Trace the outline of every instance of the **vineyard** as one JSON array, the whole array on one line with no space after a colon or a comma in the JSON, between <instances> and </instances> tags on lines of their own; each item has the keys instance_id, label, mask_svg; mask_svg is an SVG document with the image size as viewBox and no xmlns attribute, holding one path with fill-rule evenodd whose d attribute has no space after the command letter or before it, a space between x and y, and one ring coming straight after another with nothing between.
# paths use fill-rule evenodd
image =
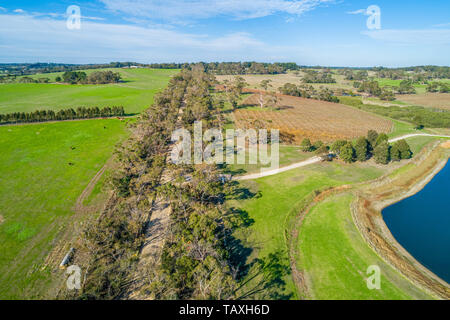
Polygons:
<instances>
[{"instance_id":1,"label":"vineyard","mask_svg":"<svg viewBox=\"0 0 450 320\"><path fill-rule=\"evenodd\" d=\"M242 129L253 128L279 129L282 136L290 136L292 141L298 143L306 137L314 141L320 140L325 142L329 142L341 139L351 139L366 135L368 130L375 130L379 132L388 133L392 131L393 126L392 122L372 114L339 104L301 98L279 95L279 105L281 106L276 109L265 108L261 109L239 109L234 112L234 119L237 127ZM252 95L243 102L244 105L258 105L258 95Z\"/></svg>"}]
</instances>

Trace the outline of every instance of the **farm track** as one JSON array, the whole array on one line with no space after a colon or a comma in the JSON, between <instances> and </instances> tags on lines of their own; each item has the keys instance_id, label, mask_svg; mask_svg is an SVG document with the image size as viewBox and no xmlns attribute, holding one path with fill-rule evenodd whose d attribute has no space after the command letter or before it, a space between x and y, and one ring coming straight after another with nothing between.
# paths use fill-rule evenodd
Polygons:
<instances>
[{"instance_id":1,"label":"farm track","mask_svg":"<svg viewBox=\"0 0 450 320\"><path fill-rule=\"evenodd\" d=\"M72 228L62 227L54 241L54 246L45 259L44 266L43 268L47 268L57 276L61 276L61 273L58 268L59 264L70 248L81 248L82 244L80 239L81 225L85 218L97 211L100 211L103 204L99 205L85 206L83 203L91 194L93 190L105 172L112 165L112 157L106 163L96 174L90 181L77 200L76 203L72 209L74 213L70 218L70 222L64 224L67 226L71 225L75 227ZM83 255L80 251L77 255L77 260L83 260L83 257L79 257L80 254ZM56 296L60 293L55 292L50 295L50 297ZM60 290L57 288L49 289L50 293L53 290ZM76 227L78 223L80 223L80 227Z\"/></svg>"},{"instance_id":2,"label":"farm track","mask_svg":"<svg viewBox=\"0 0 450 320\"><path fill-rule=\"evenodd\" d=\"M75 205L73 211L74 209L75 213L80 213L86 210L86 208L83 204L86 199L90 196L94 188L101 178L110 164L111 163L111 159L107 161L107 162L97 173L91 180L78 198Z\"/></svg>"},{"instance_id":3,"label":"farm track","mask_svg":"<svg viewBox=\"0 0 450 320\"><path fill-rule=\"evenodd\" d=\"M150 299L141 291L148 281L149 270L155 269L159 265L162 251L170 224L170 218L171 208L168 202L162 197L156 194L156 199L152 201L151 209L146 224L144 234L144 243L140 250L139 257L135 271L127 285L129 286L121 299L140 300L145 300ZM161 174L160 185L170 182L170 175L166 166ZM184 101L178 110L179 116L176 122L180 123L184 105ZM166 164L173 148L172 145L166 155Z\"/></svg>"}]
</instances>

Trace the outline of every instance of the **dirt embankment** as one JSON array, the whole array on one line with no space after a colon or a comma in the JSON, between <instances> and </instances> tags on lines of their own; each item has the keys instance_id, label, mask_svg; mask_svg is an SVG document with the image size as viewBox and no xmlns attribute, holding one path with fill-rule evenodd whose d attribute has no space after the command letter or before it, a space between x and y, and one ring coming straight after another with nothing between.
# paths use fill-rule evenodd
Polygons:
<instances>
[{"instance_id":1,"label":"dirt embankment","mask_svg":"<svg viewBox=\"0 0 450 320\"><path fill-rule=\"evenodd\" d=\"M320 202L324 201L325 199L334 195L346 192L353 188L349 185L342 185L344 186L335 187L320 191L315 191L312 197L306 201L304 208L298 212L295 218L295 222L291 228L288 235L286 235L286 241L288 248L288 252L293 280L302 299L313 299L313 294L310 288L311 285L308 280L304 272L297 267L298 247L296 242L299 236L299 234L304 218L308 215L312 208Z\"/></svg>"},{"instance_id":2,"label":"dirt embankment","mask_svg":"<svg viewBox=\"0 0 450 320\"><path fill-rule=\"evenodd\" d=\"M442 142L441 147L446 149L450 149L450 141L448 141L443 143Z\"/></svg>"},{"instance_id":3,"label":"dirt embankment","mask_svg":"<svg viewBox=\"0 0 450 320\"><path fill-rule=\"evenodd\" d=\"M352 215L355 223L362 235L370 246L389 264L397 270L417 286L436 297L442 299L450 299L450 286L445 282L422 265L403 248L394 238L385 223L381 213L382 209L394 203L411 196L420 191L445 165L448 159L448 151L436 145L427 149L415 160L411 162L411 168L407 171L394 176L390 175L386 176L358 192L357 199L352 205Z\"/></svg>"}]
</instances>

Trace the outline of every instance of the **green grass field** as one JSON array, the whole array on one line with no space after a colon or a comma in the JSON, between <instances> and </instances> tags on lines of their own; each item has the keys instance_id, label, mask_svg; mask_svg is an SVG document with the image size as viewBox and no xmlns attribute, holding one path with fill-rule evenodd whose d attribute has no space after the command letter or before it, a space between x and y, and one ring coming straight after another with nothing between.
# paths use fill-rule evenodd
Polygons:
<instances>
[{"instance_id":1,"label":"green grass field","mask_svg":"<svg viewBox=\"0 0 450 320\"><path fill-rule=\"evenodd\" d=\"M305 272L310 284L311 293L313 299L362 300L372 300L427 299L431 298L415 287L376 255L374 251L366 244L353 222L350 211L350 205L354 198L351 194L334 196L320 203L312 209L303 222L297 244L299 249L299 254L297 258L297 264ZM381 290L368 290L367 285L367 268L372 265L380 266L381 273Z\"/></svg>"},{"instance_id":2,"label":"green grass field","mask_svg":"<svg viewBox=\"0 0 450 320\"><path fill-rule=\"evenodd\" d=\"M170 77L179 72L179 70L149 69L106 69L118 72L122 75L123 82L118 84L96 85L76 85L56 84L52 83L48 84L24 84L20 83L6 84L0 84L0 113L25 112L31 112L37 110L48 109L57 110L69 108L76 108L81 106L90 107L96 106L100 107L109 106L124 106L126 112L131 114L141 112L153 103L153 99L154 95L165 87L170 79ZM32 76L35 78L44 77L48 77L53 81L57 75L62 75L62 73L56 73L52 74L41 74ZM85 72L90 73L97 70L88 70Z\"/></svg>"},{"instance_id":3,"label":"green grass field","mask_svg":"<svg viewBox=\"0 0 450 320\"><path fill-rule=\"evenodd\" d=\"M276 175L242 183L243 187L249 188L250 192L259 195L249 199L229 202L229 206L235 206L247 212L249 216L255 222L247 229L237 231L236 236L246 246L254 250L247 260L251 261L257 257L262 258L274 253L279 254L280 260L289 266L288 261L286 233L292 228L292 219L297 213L304 200L316 190L321 190L325 188L375 179L382 174L383 170L363 164L344 165L333 163L324 163L301 168ZM284 293L292 298L299 298L290 274L284 278L286 285Z\"/></svg>"},{"instance_id":4,"label":"green grass field","mask_svg":"<svg viewBox=\"0 0 450 320\"><path fill-rule=\"evenodd\" d=\"M350 212L350 206L353 196L348 194L331 197L315 206L306 217L300 229L299 238L292 243L297 243L296 258L298 269L306 272L310 287L309 298L326 299L426 299L430 298L382 261L367 245L354 225ZM277 254L280 262L289 269L288 246L288 238L294 225L296 215L304 206L314 191L342 185L349 185L375 179L387 171L367 164L351 164L323 163L252 181L243 182L241 186L248 188L255 196L245 200L229 201L228 205L238 207L248 213L248 217L253 222L247 229L238 230L235 235L248 248L253 249L246 262L250 262L254 259L267 257L271 254ZM366 269L373 264L377 264L382 270L382 289L371 291L366 288ZM283 276L285 286L280 296L296 299L301 296L297 291L291 275ZM253 286L255 282L249 281L248 286Z\"/></svg>"},{"instance_id":5,"label":"green grass field","mask_svg":"<svg viewBox=\"0 0 450 320\"><path fill-rule=\"evenodd\" d=\"M395 80L378 78L376 79L381 87L390 86L399 86L400 84L403 80ZM418 94L427 92L426 91L426 89L427 85L418 84L414 84L414 88L415 88Z\"/></svg>"},{"instance_id":6,"label":"green grass field","mask_svg":"<svg viewBox=\"0 0 450 320\"><path fill-rule=\"evenodd\" d=\"M54 238L73 214L72 207L89 182L111 156L115 145L126 137L125 123L115 119L107 120L92 120L0 127L0 191L0 213L3 221L0 225L0 299L23 298L37 297L42 294L46 284L50 281L48 273L41 270L41 265L52 244Z\"/></svg>"}]
</instances>

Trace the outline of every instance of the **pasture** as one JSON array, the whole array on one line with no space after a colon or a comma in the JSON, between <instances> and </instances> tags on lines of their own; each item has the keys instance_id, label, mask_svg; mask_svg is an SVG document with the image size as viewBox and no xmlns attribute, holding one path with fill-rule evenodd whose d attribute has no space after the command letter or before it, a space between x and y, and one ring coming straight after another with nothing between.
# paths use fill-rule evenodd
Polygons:
<instances>
[{"instance_id":1,"label":"pasture","mask_svg":"<svg viewBox=\"0 0 450 320\"><path fill-rule=\"evenodd\" d=\"M328 188L373 180L386 172L387 168L383 169L369 164L352 164L322 163L253 181L242 182L241 187L249 189L250 196L243 200L227 202L229 206L237 207L247 214L250 222L249 228L237 230L235 236L241 241L243 246L252 249L246 261L250 262L257 258L264 258L272 254L276 256L280 264L290 269L289 256L289 236L295 224L296 216L305 206L316 190L324 190ZM320 219L329 219L330 229L327 224L319 232L311 231L311 221L307 222L305 232L301 226L300 243L294 238L295 251L304 250L295 260L300 268L307 271L309 276L313 276L311 268L327 270L334 279L328 285L350 290L343 297L356 300L360 294L357 289L365 286L365 280L361 273L367 270L366 262L383 264L365 243L353 225L349 211L349 198L346 198L330 209L321 204L313 210L313 217L320 215ZM363 291L363 295L370 298L405 299L413 297L405 286L406 280L391 269L385 279L383 292ZM280 280L285 283L280 289L279 296L295 299L305 295L298 292L291 274L286 274ZM313 297L324 298L338 298L336 291L331 290L327 296L326 291L316 291L317 285L313 282ZM322 242L345 239L352 238L352 245L337 243L331 247L322 246ZM359 266L345 265L346 257L351 259L358 254L362 254ZM327 260L330 255L337 258ZM333 229L335 225L339 226L338 230ZM306 244L307 237L312 237ZM317 250L313 249L317 243ZM328 248L333 251L326 252ZM321 265L314 264L319 261ZM255 284L250 281L248 285ZM316 228L318 223L314 222Z\"/></svg>"},{"instance_id":2,"label":"pasture","mask_svg":"<svg viewBox=\"0 0 450 320\"><path fill-rule=\"evenodd\" d=\"M48 270L43 267L43 263L57 236L65 227L73 228L67 223L74 213L72 209L76 201L89 182L112 155L115 145L126 137L125 122L114 119L106 120L88 120L0 127L0 191L0 213L3 220L0 226L0 299L42 297L52 279Z\"/></svg>"},{"instance_id":3,"label":"pasture","mask_svg":"<svg viewBox=\"0 0 450 320\"><path fill-rule=\"evenodd\" d=\"M446 110L450 110L450 94L446 93L423 93L425 94L401 95L397 95L397 99L405 103L427 107L442 109Z\"/></svg>"},{"instance_id":4,"label":"pasture","mask_svg":"<svg viewBox=\"0 0 450 320\"><path fill-rule=\"evenodd\" d=\"M255 108L248 109L244 108L239 109L234 112L234 120L238 128L256 127L273 128L294 135L297 143L300 143L304 138L308 138L313 141L320 140L325 142L329 142L341 139L353 139L367 134L368 130L372 129L379 132L390 133L393 128L393 124L390 120L340 104L288 96L280 96L280 110L261 109ZM241 104L246 105L253 105L257 104L257 95L252 95Z\"/></svg>"},{"instance_id":5,"label":"pasture","mask_svg":"<svg viewBox=\"0 0 450 320\"><path fill-rule=\"evenodd\" d=\"M102 69L118 72L122 75L122 82L117 84L95 85L72 85L52 83L46 84L26 84L22 83L0 84L0 113L25 112L31 112L37 110L58 110L70 108L85 107L90 107L123 106L127 114L133 114L138 113L144 110L153 103L153 98L155 94L163 89L168 83L171 77L180 70L150 69ZM53 81L56 76L61 76L63 73L54 73L50 74L45 74L33 75L34 78L44 77L48 77ZM88 74L99 70L86 70Z\"/></svg>"},{"instance_id":6,"label":"pasture","mask_svg":"<svg viewBox=\"0 0 450 320\"><path fill-rule=\"evenodd\" d=\"M318 299L357 300L376 300L431 299L426 294L417 288L382 260L378 256L365 242L353 222L350 210L350 206L355 197L350 194L334 196L316 205L306 216L302 224L297 242L298 249L297 262L298 267L303 271L308 281L309 292L310 298ZM369 290L366 283L368 266L377 265L381 270L381 290Z\"/></svg>"}]
</instances>

